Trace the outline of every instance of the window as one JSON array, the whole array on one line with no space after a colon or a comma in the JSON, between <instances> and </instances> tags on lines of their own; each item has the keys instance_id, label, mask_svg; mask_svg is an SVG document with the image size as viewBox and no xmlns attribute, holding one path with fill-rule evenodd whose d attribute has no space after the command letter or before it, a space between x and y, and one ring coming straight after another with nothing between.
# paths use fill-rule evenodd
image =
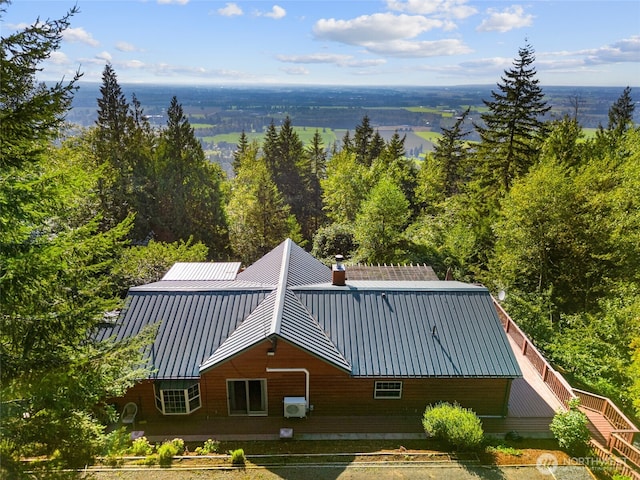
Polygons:
<instances>
[{"instance_id":1,"label":"window","mask_svg":"<svg viewBox=\"0 0 640 480\"><path fill-rule=\"evenodd\" d=\"M402 395L402 382L395 381L393 382L375 381L374 399L400 399Z\"/></svg>"},{"instance_id":2,"label":"window","mask_svg":"<svg viewBox=\"0 0 640 480\"><path fill-rule=\"evenodd\" d=\"M267 415L267 410L266 379L243 379L241 380L228 380L227 383L229 410L229 415Z\"/></svg>"},{"instance_id":3,"label":"window","mask_svg":"<svg viewBox=\"0 0 640 480\"><path fill-rule=\"evenodd\" d=\"M158 382L155 386L155 394L156 406L164 415L174 415L189 414L201 407L199 383L195 383L192 380L188 381L165 381Z\"/></svg>"}]
</instances>

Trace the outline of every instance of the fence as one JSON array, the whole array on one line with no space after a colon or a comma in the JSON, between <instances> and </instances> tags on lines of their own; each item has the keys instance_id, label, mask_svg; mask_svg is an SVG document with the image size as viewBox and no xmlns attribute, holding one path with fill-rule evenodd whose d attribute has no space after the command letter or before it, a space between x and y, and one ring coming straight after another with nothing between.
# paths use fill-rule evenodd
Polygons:
<instances>
[{"instance_id":1,"label":"fence","mask_svg":"<svg viewBox=\"0 0 640 480\"><path fill-rule=\"evenodd\" d=\"M615 470L636 480L640 480L640 450L633 443L635 435L640 431L619 409L610 399L588 392L572 388L560 374L556 372L519 327L509 316L498 302L494 298L494 304L501 322L507 334L515 343L549 388L566 408L570 399L579 397L581 407L598 413L604 417L613 428L608 438L606 447L592 438L591 443L598 458L611 465Z\"/></svg>"}]
</instances>

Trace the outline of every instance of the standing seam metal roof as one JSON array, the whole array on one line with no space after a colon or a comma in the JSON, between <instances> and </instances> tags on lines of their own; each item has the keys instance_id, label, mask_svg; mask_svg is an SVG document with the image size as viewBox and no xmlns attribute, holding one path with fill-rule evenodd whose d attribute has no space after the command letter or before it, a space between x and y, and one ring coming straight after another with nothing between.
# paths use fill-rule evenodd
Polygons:
<instances>
[{"instance_id":1,"label":"standing seam metal roof","mask_svg":"<svg viewBox=\"0 0 640 480\"><path fill-rule=\"evenodd\" d=\"M203 371L232 358L267 338L281 338L357 377L399 378L408 377L520 377L521 373L486 288L455 282L425 281L348 281L346 286L331 285L331 271L290 240L287 240L231 280L162 281L130 290L126 308L121 315L118 324L103 330L100 339L112 335L118 340L137 334L146 325L160 322L158 334L150 350L150 359L157 371L156 378L195 378Z\"/></svg>"}]
</instances>

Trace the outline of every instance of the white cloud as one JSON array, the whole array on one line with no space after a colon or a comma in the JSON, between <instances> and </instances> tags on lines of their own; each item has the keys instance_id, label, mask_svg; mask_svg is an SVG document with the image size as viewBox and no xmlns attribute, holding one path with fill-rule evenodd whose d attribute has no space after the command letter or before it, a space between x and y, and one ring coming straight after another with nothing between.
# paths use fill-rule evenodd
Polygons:
<instances>
[{"instance_id":1,"label":"white cloud","mask_svg":"<svg viewBox=\"0 0 640 480\"><path fill-rule=\"evenodd\" d=\"M477 8L468 5L468 0L387 0L387 7L391 10L410 13L410 14L429 15L445 18L464 19L477 13Z\"/></svg>"},{"instance_id":2,"label":"white cloud","mask_svg":"<svg viewBox=\"0 0 640 480\"><path fill-rule=\"evenodd\" d=\"M301 55L278 55L276 58L280 61L287 63L302 64L333 64L342 67L355 67L359 68L366 67L375 67L386 63L386 60L382 59L357 59L350 55L319 53L313 53L315 54Z\"/></svg>"},{"instance_id":3,"label":"white cloud","mask_svg":"<svg viewBox=\"0 0 640 480\"><path fill-rule=\"evenodd\" d=\"M299 66L297 67L284 67L279 70L283 71L289 75L301 76L305 76L310 74L310 71L304 67Z\"/></svg>"},{"instance_id":4,"label":"white cloud","mask_svg":"<svg viewBox=\"0 0 640 480\"><path fill-rule=\"evenodd\" d=\"M124 52L130 52L137 51L137 48L133 45L127 42L121 41L116 44L115 48L119 51Z\"/></svg>"},{"instance_id":5,"label":"white cloud","mask_svg":"<svg viewBox=\"0 0 640 480\"><path fill-rule=\"evenodd\" d=\"M584 52L587 56L586 63L591 64L624 63L622 62L640 62L640 35L634 35L629 38L621 40L612 44L592 50L588 50Z\"/></svg>"},{"instance_id":6,"label":"white cloud","mask_svg":"<svg viewBox=\"0 0 640 480\"><path fill-rule=\"evenodd\" d=\"M446 40L426 41L417 41L395 40L393 41L368 45L366 47L370 52L388 56L401 57L420 57L451 56L471 53L473 50L461 41L456 39L444 39Z\"/></svg>"},{"instance_id":7,"label":"white cloud","mask_svg":"<svg viewBox=\"0 0 640 480\"><path fill-rule=\"evenodd\" d=\"M371 43L378 43L407 38L413 38L424 32L443 26L443 21L431 19L422 16L396 15L389 13L378 13L371 15L364 15L351 20L320 19L313 28L313 32L317 38L355 45L363 45Z\"/></svg>"},{"instance_id":8,"label":"white cloud","mask_svg":"<svg viewBox=\"0 0 640 480\"><path fill-rule=\"evenodd\" d=\"M286 16L286 10L278 5L274 5L271 11L263 15L267 17L274 19L280 19Z\"/></svg>"},{"instance_id":9,"label":"white cloud","mask_svg":"<svg viewBox=\"0 0 640 480\"><path fill-rule=\"evenodd\" d=\"M48 60L52 63L56 65L66 65L70 63L69 59L66 54L63 53L59 51L53 51L49 56Z\"/></svg>"},{"instance_id":10,"label":"white cloud","mask_svg":"<svg viewBox=\"0 0 640 480\"><path fill-rule=\"evenodd\" d=\"M190 2L188 1L190 0L157 0L157 3L160 4L172 4L185 5Z\"/></svg>"},{"instance_id":11,"label":"white cloud","mask_svg":"<svg viewBox=\"0 0 640 480\"><path fill-rule=\"evenodd\" d=\"M221 8L217 10L218 14L229 17L234 16L239 16L243 15L243 10L235 3L226 3L225 7Z\"/></svg>"},{"instance_id":12,"label":"white cloud","mask_svg":"<svg viewBox=\"0 0 640 480\"><path fill-rule=\"evenodd\" d=\"M497 31L503 33L515 29L530 26L533 24L533 15L529 14L525 14L523 7L515 5L505 9L501 12L494 9L488 9L489 18L486 19L478 26L477 31L482 32Z\"/></svg>"},{"instance_id":13,"label":"white cloud","mask_svg":"<svg viewBox=\"0 0 640 480\"><path fill-rule=\"evenodd\" d=\"M123 65L127 68L136 69L141 69L146 67L146 65L144 62L137 60L129 60L131 61L127 61L122 64Z\"/></svg>"},{"instance_id":14,"label":"white cloud","mask_svg":"<svg viewBox=\"0 0 640 480\"><path fill-rule=\"evenodd\" d=\"M109 52L105 51L96 54L95 58L102 61L107 62L111 62L112 60L112 56Z\"/></svg>"},{"instance_id":15,"label":"white cloud","mask_svg":"<svg viewBox=\"0 0 640 480\"><path fill-rule=\"evenodd\" d=\"M87 32L81 27L76 28L69 28L64 31L63 35L64 41L84 43L91 46L95 47L99 45L99 42L93 38L91 34Z\"/></svg>"}]
</instances>

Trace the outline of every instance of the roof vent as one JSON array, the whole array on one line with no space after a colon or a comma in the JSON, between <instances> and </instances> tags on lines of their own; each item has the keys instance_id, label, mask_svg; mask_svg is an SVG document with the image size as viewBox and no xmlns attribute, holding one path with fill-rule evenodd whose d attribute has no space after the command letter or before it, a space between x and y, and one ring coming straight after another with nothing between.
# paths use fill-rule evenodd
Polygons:
<instances>
[{"instance_id":1,"label":"roof vent","mask_svg":"<svg viewBox=\"0 0 640 480\"><path fill-rule=\"evenodd\" d=\"M335 256L336 263L332 267L332 284L338 286L346 286L346 271L343 263L344 257L339 254Z\"/></svg>"}]
</instances>

